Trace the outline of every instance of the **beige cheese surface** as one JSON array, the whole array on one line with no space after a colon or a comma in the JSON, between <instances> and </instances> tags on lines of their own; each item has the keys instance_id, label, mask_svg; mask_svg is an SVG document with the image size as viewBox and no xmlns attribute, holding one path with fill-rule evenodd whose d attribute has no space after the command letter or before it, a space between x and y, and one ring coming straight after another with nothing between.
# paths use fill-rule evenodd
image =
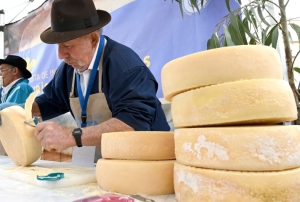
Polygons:
<instances>
[{"instance_id":1,"label":"beige cheese surface","mask_svg":"<svg viewBox=\"0 0 300 202\"><path fill-rule=\"evenodd\" d=\"M175 129L175 146L176 160L182 164L198 167L225 170L248 171L266 171L283 170L293 168L300 167L300 126L296 125L274 125L272 126L264 126L224 127L193 128Z\"/></svg>"},{"instance_id":2,"label":"beige cheese surface","mask_svg":"<svg viewBox=\"0 0 300 202\"><path fill-rule=\"evenodd\" d=\"M134 131L130 132L118 132L106 133L102 134L101 147L102 157L105 158L117 159L144 160L162 160L175 159L174 138L174 132L163 132L155 131L143 132Z\"/></svg>"},{"instance_id":3,"label":"beige cheese surface","mask_svg":"<svg viewBox=\"0 0 300 202\"><path fill-rule=\"evenodd\" d=\"M206 86L228 82L237 81L243 79L260 79L264 78L283 79L281 62L277 51L271 47L255 45L242 45L238 46L224 47L200 52L185 56L171 61L164 66L161 73L162 81L162 88L165 99L169 102L174 95L190 90L201 87Z\"/></svg>"},{"instance_id":4,"label":"beige cheese surface","mask_svg":"<svg viewBox=\"0 0 300 202\"><path fill-rule=\"evenodd\" d=\"M227 171L207 169L195 168L175 163L174 170L174 184L176 199L180 202L194 202L198 201L205 202L300 202L300 168L285 171L271 172L249 172Z\"/></svg>"},{"instance_id":5,"label":"beige cheese surface","mask_svg":"<svg viewBox=\"0 0 300 202\"><path fill-rule=\"evenodd\" d=\"M173 176L174 164L175 160L159 161L144 161L124 160L98 159L96 167L96 174L97 182L100 188L110 192L115 192L129 195L133 194L150 195L160 195L173 194L174 192Z\"/></svg>"},{"instance_id":6,"label":"beige cheese surface","mask_svg":"<svg viewBox=\"0 0 300 202\"><path fill-rule=\"evenodd\" d=\"M19 166L27 166L39 159L42 152L42 147L40 143L37 139L34 134L34 127L25 124L25 111L22 107L18 106L13 106L4 109L0 111L1 120L2 122L0 126L0 138L4 148L7 154L14 163Z\"/></svg>"},{"instance_id":7,"label":"beige cheese surface","mask_svg":"<svg viewBox=\"0 0 300 202\"><path fill-rule=\"evenodd\" d=\"M297 109L292 90L287 81L276 79L254 79L252 80L244 80L226 83L200 88L182 93L177 95L172 98L172 103L171 107L174 125L176 128L202 126L219 125L257 124L269 124L295 120L297 117Z\"/></svg>"}]
</instances>

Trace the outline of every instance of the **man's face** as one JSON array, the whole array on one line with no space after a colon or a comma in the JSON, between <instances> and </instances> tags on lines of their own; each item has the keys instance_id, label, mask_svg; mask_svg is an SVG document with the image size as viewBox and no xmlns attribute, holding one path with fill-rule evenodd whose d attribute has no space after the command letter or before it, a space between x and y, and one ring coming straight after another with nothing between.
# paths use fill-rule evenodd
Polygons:
<instances>
[{"instance_id":1,"label":"man's face","mask_svg":"<svg viewBox=\"0 0 300 202\"><path fill-rule=\"evenodd\" d=\"M85 36L81 37L62 43L58 43L58 55L59 59L63 59L65 63L69 64L70 65L74 68L80 71L83 71L87 69L92 59L94 54L95 48L92 44L92 40L89 34Z\"/></svg>"},{"instance_id":2,"label":"man's face","mask_svg":"<svg viewBox=\"0 0 300 202\"><path fill-rule=\"evenodd\" d=\"M2 76L3 80L3 86L5 87L9 85L10 83L14 81L13 69L14 67L10 65L6 64L1 64L0 67L1 71L0 76Z\"/></svg>"}]
</instances>

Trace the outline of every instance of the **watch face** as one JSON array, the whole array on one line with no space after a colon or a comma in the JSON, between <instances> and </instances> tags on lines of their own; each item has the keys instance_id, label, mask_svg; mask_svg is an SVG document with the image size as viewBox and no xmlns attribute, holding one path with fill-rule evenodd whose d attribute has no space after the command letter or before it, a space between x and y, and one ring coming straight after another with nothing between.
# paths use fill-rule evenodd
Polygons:
<instances>
[{"instance_id":1,"label":"watch face","mask_svg":"<svg viewBox=\"0 0 300 202\"><path fill-rule=\"evenodd\" d=\"M73 130L73 135L81 135L82 134L82 130L79 128L77 128Z\"/></svg>"}]
</instances>

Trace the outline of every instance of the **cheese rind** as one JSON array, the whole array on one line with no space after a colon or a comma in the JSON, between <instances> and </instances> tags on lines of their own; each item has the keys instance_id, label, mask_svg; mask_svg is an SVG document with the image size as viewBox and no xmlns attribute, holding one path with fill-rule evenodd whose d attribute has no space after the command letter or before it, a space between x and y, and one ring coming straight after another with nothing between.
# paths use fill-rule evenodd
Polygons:
<instances>
[{"instance_id":1,"label":"cheese rind","mask_svg":"<svg viewBox=\"0 0 300 202\"><path fill-rule=\"evenodd\" d=\"M297 109L293 93L288 83L284 80L272 79L255 79L251 80L245 80L226 83L200 88L179 94L173 97L171 106L174 125L176 128L201 126L220 125L256 124L269 124L295 120L297 117Z\"/></svg>"},{"instance_id":2,"label":"cheese rind","mask_svg":"<svg viewBox=\"0 0 300 202\"><path fill-rule=\"evenodd\" d=\"M137 131L130 132L118 132L106 133L102 134L101 147L102 158L120 159L141 160L164 160L175 159L174 144L174 132L144 131L145 132Z\"/></svg>"},{"instance_id":3,"label":"cheese rind","mask_svg":"<svg viewBox=\"0 0 300 202\"><path fill-rule=\"evenodd\" d=\"M14 163L19 166L27 166L31 164L40 158L42 151L42 147L40 143L37 139L34 133L35 128L25 123L26 118L25 115L25 111L22 107L18 106L13 106L4 109L0 111L1 120L2 122L0 126L0 138L4 148L7 154Z\"/></svg>"},{"instance_id":4,"label":"cheese rind","mask_svg":"<svg viewBox=\"0 0 300 202\"><path fill-rule=\"evenodd\" d=\"M96 167L96 176L99 187L107 191L120 193L125 194L137 194L154 195L158 195L173 194L174 192L173 178L174 162L176 162L172 160L162 161L146 161L124 160L98 159Z\"/></svg>"},{"instance_id":5,"label":"cheese rind","mask_svg":"<svg viewBox=\"0 0 300 202\"><path fill-rule=\"evenodd\" d=\"M295 202L300 201L300 168L283 171L273 172L247 172L229 171L208 169L196 168L175 163L174 168L174 185L177 202L211 201L216 202L267 202Z\"/></svg>"},{"instance_id":6,"label":"cheese rind","mask_svg":"<svg viewBox=\"0 0 300 202\"><path fill-rule=\"evenodd\" d=\"M262 171L283 170L300 167L300 126L296 125L276 125L271 126L263 126L225 127L190 128L175 129L175 148L176 160L181 164L190 166L214 169L244 171Z\"/></svg>"},{"instance_id":7,"label":"cheese rind","mask_svg":"<svg viewBox=\"0 0 300 202\"><path fill-rule=\"evenodd\" d=\"M162 79L162 88L165 99L169 102L174 95L190 90L201 87L244 79L259 79L266 78L281 79L283 78L282 71L282 67L279 55L277 51L271 47L255 45L255 46L244 45L242 46L238 46L224 47L200 52L188 55L168 62L162 69L161 75Z\"/></svg>"}]
</instances>

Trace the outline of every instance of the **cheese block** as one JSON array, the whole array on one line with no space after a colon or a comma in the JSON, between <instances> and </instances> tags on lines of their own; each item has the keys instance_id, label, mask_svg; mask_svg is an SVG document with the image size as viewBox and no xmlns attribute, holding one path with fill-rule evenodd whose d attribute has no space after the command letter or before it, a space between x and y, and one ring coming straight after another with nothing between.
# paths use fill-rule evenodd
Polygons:
<instances>
[{"instance_id":1,"label":"cheese block","mask_svg":"<svg viewBox=\"0 0 300 202\"><path fill-rule=\"evenodd\" d=\"M288 121L294 121L297 117L297 109L293 93L288 83L284 80L272 79L254 79L252 80L244 80L220 84L196 89L179 94L173 97L171 107L174 125L176 128L185 127L205 126L216 125L227 125L250 124L270 124Z\"/></svg>"},{"instance_id":2,"label":"cheese block","mask_svg":"<svg viewBox=\"0 0 300 202\"><path fill-rule=\"evenodd\" d=\"M271 126L264 126L224 127L190 128L175 129L175 146L176 160L181 164L205 168L230 170L245 171L263 171L282 170L300 167L300 126L296 125L275 125Z\"/></svg>"},{"instance_id":3,"label":"cheese block","mask_svg":"<svg viewBox=\"0 0 300 202\"><path fill-rule=\"evenodd\" d=\"M300 168L283 171L273 172L249 172L227 171L196 168L182 165L178 163L175 163L174 170L174 185L176 198L178 202L194 202L198 201L209 202L283 202L296 202L300 201Z\"/></svg>"},{"instance_id":4,"label":"cheese block","mask_svg":"<svg viewBox=\"0 0 300 202\"><path fill-rule=\"evenodd\" d=\"M7 154L14 163L19 166L27 166L31 164L40 158L42 151L42 147L40 143L34 134L35 126L34 122L30 123L34 126L31 126L25 123L26 118L25 111L22 107L18 106L13 106L4 109L0 111L1 120L0 131L0 138L4 148Z\"/></svg>"},{"instance_id":5,"label":"cheese block","mask_svg":"<svg viewBox=\"0 0 300 202\"><path fill-rule=\"evenodd\" d=\"M162 68L161 77L163 93L166 100L170 101L173 96L182 92L201 87L228 82L237 81L243 79L257 79L266 78L281 79L283 78L281 61L278 52L274 49L268 46L252 45L243 45L239 46L224 47L195 53L170 61Z\"/></svg>"},{"instance_id":6,"label":"cheese block","mask_svg":"<svg viewBox=\"0 0 300 202\"><path fill-rule=\"evenodd\" d=\"M110 192L114 192L131 195L132 194L159 195L174 194L174 189L173 180L174 160L158 161L146 161L124 160L98 159L96 166L96 174L97 182L100 188Z\"/></svg>"},{"instance_id":7,"label":"cheese block","mask_svg":"<svg viewBox=\"0 0 300 202\"><path fill-rule=\"evenodd\" d=\"M133 131L129 132L118 132L106 133L102 134L101 145L102 158L122 159L141 160L162 160L175 159L174 138L174 132L144 131Z\"/></svg>"}]
</instances>

